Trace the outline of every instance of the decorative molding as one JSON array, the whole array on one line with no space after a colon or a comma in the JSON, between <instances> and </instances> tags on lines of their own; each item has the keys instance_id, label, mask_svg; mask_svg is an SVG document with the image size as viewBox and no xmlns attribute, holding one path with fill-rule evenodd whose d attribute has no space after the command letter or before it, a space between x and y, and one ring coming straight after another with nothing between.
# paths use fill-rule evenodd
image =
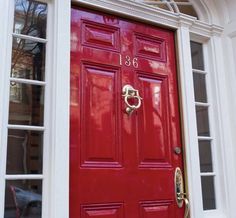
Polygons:
<instances>
[{"instance_id":1,"label":"decorative molding","mask_svg":"<svg viewBox=\"0 0 236 218\"><path fill-rule=\"evenodd\" d=\"M173 29L177 29L181 26L184 26L190 28L190 31L199 35L201 35L209 38L213 35L219 35L223 32L223 28L221 26L213 24L209 24L199 20L197 18L181 13L178 14L162 9L145 4L143 2L119 0L72 0L72 4L75 5L82 6L94 9L97 9L108 12L125 17L138 20L152 24L156 24L156 25L168 27Z\"/></svg>"}]
</instances>

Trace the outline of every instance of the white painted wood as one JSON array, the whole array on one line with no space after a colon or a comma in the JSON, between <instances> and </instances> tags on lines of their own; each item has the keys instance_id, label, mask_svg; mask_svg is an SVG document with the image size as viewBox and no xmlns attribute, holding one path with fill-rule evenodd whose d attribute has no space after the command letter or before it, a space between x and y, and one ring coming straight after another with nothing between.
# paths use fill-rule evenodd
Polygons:
<instances>
[{"instance_id":1,"label":"white painted wood","mask_svg":"<svg viewBox=\"0 0 236 218\"><path fill-rule=\"evenodd\" d=\"M10 180L19 180L30 179L37 180L35 179L42 180L44 178L43 175L29 175L31 174L27 175L28 174L24 175L5 175L5 179Z\"/></svg>"},{"instance_id":2,"label":"white painted wood","mask_svg":"<svg viewBox=\"0 0 236 218\"><path fill-rule=\"evenodd\" d=\"M52 27L49 33L48 41L51 42L52 49L49 55L51 57L49 60L52 64L51 73L47 79L48 83L51 84L49 88L51 93L51 98L46 100L51 102L51 107L48 112L48 119L50 115L50 123L46 123L50 129L51 139L49 143L51 147L50 154L50 164L45 165L51 167L45 175L45 179L47 178L50 183L50 190L46 193L50 193L45 197L49 198L48 210L49 214L44 217L57 218L69 218L69 119L70 91L70 10L71 6L69 1L54 0L53 5L54 16L50 26Z\"/></svg>"},{"instance_id":3,"label":"white painted wood","mask_svg":"<svg viewBox=\"0 0 236 218\"><path fill-rule=\"evenodd\" d=\"M201 74L207 74L207 72L202 70L194 69L192 69L193 72ZM198 40L195 40L191 38L191 40L196 42Z\"/></svg>"},{"instance_id":4,"label":"white painted wood","mask_svg":"<svg viewBox=\"0 0 236 218\"><path fill-rule=\"evenodd\" d=\"M13 82L17 82L26 84L35 85L45 86L46 84L47 83L43 81L33 80L19 78L15 78L13 77L9 79L11 80L9 81Z\"/></svg>"},{"instance_id":5,"label":"white painted wood","mask_svg":"<svg viewBox=\"0 0 236 218\"><path fill-rule=\"evenodd\" d=\"M186 174L187 172L186 179L188 185L188 189L190 204L190 217L204 217L203 214L201 192L201 184L200 177L198 172L200 172L199 158L197 133L197 129L196 122L192 122L197 119L196 118L194 96L193 79L191 59L190 45L190 41L189 26L185 24L181 24L177 32L177 36L179 64L179 76L182 107L182 116L183 130L184 134L183 136L183 140L185 144L185 150Z\"/></svg>"},{"instance_id":6,"label":"white painted wood","mask_svg":"<svg viewBox=\"0 0 236 218\"><path fill-rule=\"evenodd\" d=\"M198 140L213 140L213 138L212 137L202 136L198 136Z\"/></svg>"},{"instance_id":7,"label":"white painted wood","mask_svg":"<svg viewBox=\"0 0 236 218\"><path fill-rule=\"evenodd\" d=\"M211 105L209 103L195 102L196 107L197 106L201 106L208 107Z\"/></svg>"},{"instance_id":8,"label":"white painted wood","mask_svg":"<svg viewBox=\"0 0 236 218\"><path fill-rule=\"evenodd\" d=\"M234 204L234 200L236 192L235 186L236 182L235 172L234 167L236 163L234 153L234 146L235 142L232 141L233 137L232 137L230 128L231 124L231 117L228 116L231 101L234 101L234 99L230 99L230 101L227 101L227 90L227 84L231 84L227 80L227 74L225 71L225 67L226 65L223 60L222 54L224 54L224 49L222 46L221 37L214 35L211 39L211 51L209 51L209 56L212 56L212 60L211 64L212 68L212 77L213 83L211 84L214 88L211 93L212 95L212 101L214 98L214 107L216 112L212 121L216 123L215 127L216 127L217 143L220 146L217 146L217 150L215 156L219 159L216 163L221 176L221 180L219 180L218 188L218 192L220 195L222 207L222 211L230 217L235 217L236 209Z\"/></svg>"},{"instance_id":9,"label":"white painted wood","mask_svg":"<svg viewBox=\"0 0 236 218\"><path fill-rule=\"evenodd\" d=\"M14 129L25 130L40 131L44 131L45 129L45 127L41 126L35 126L21 125L17 125L9 124L7 125L8 129Z\"/></svg>"},{"instance_id":10,"label":"white painted wood","mask_svg":"<svg viewBox=\"0 0 236 218\"><path fill-rule=\"evenodd\" d=\"M11 55L11 46L12 42L11 38L11 34L13 27L13 13L12 6L13 2L11 1L0 0L0 43L0 57L1 55L0 62L0 124L1 122L0 129L0 217L4 217L4 213L5 191L5 179L6 159L6 155L7 151L6 148L7 140L7 136L8 108L9 85L9 81L11 61L9 58Z\"/></svg>"},{"instance_id":11,"label":"white painted wood","mask_svg":"<svg viewBox=\"0 0 236 218\"><path fill-rule=\"evenodd\" d=\"M40 38L32 36L19 34L15 33L12 33L13 36L19 38L23 39L30 40L38 42L45 43L47 42L47 39Z\"/></svg>"},{"instance_id":12,"label":"white painted wood","mask_svg":"<svg viewBox=\"0 0 236 218\"><path fill-rule=\"evenodd\" d=\"M200 173L201 176L216 176L217 174L213 172L209 172L205 173Z\"/></svg>"}]
</instances>

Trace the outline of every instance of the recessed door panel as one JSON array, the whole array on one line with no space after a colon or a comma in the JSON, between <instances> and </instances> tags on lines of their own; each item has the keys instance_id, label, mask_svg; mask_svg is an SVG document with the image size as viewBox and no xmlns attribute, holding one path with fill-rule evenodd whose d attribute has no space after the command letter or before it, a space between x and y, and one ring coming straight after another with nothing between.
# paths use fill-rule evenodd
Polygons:
<instances>
[{"instance_id":1,"label":"recessed door panel","mask_svg":"<svg viewBox=\"0 0 236 218\"><path fill-rule=\"evenodd\" d=\"M173 152L176 146L181 147L178 98L176 72L174 37L174 32L140 23L123 19L115 16L83 9L73 8L71 24L71 62L70 151L70 218L158 218L183 218L183 209L178 208L175 199L174 175L176 166L182 169L182 156Z\"/></svg>"},{"instance_id":2,"label":"recessed door panel","mask_svg":"<svg viewBox=\"0 0 236 218\"><path fill-rule=\"evenodd\" d=\"M119 71L116 69L111 69L108 67L93 66L92 64L87 64L82 66L82 79L81 90L82 96L81 96L83 108L82 109L82 126L81 130L82 134L81 149L81 166L86 167L105 167L120 166L121 156L121 149L119 137L118 114L119 113L117 88Z\"/></svg>"},{"instance_id":3,"label":"recessed door panel","mask_svg":"<svg viewBox=\"0 0 236 218\"><path fill-rule=\"evenodd\" d=\"M171 166L169 162L169 151L168 153L169 146L166 145L169 144L168 135L168 95L166 95L168 88L167 89L168 82L167 77L152 77L139 74L138 79L139 87L142 96L145 101L143 101L142 107L138 116L138 139L140 162L140 167L164 167Z\"/></svg>"}]
</instances>

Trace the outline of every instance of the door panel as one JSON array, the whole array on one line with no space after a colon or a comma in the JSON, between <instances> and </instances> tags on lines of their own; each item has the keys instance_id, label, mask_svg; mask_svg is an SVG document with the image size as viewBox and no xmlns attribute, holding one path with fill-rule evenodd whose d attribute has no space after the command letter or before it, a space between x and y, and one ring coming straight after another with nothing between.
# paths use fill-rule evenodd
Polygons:
<instances>
[{"instance_id":1,"label":"door panel","mask_svg":"<svg viewBox=\"0 0 236 218\"><path fill-rule=\"evenodd\" d=\"M82 9L74 8L72 10L71 33L71 112L70 149L70 218L98 217L105 218L150 218L155 217L178 218L183 217L183 210L178 208L175 201L174 178L174 172L176 167L182 168L182 156L174 153L174 147L181 147L180 132L174 41L174 32L119 18L114 16ZM123 86L129 84L138 90L141 97L141 107L129 115L126 112L126 106L122 90ZM127 101L131 104L137 104L137 100L131 98Z\"/></svg>"},{"instance_id":2,"label":"door panel","mask_svg":"<svg viewBox=\"0 0 236 218\"><path fill-rule=\"evenodd\" d=\"M85 64L87 65L82 65L82 70L81 74L82 78L81 91L82 106L83 104L82 111L83 116L81 132L81 166L86 167L110 167L121 166L121 148L119 138L119 132L120 126L118 126L118 111L120 111L118 107L118 99L117 88L119 71L116 69L100 67L100 66Z\"/></svg>"}]
</instances>

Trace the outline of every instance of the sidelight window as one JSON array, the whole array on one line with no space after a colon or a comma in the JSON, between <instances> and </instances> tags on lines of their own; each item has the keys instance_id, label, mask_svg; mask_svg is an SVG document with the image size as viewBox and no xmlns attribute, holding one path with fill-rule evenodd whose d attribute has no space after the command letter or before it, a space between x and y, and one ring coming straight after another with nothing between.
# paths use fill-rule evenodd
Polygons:
<instances>
[{"instance_id":1,"label":"sidelight window","mask_svg":"<svg viewBox=\"0 0 236 218\"><path fill-rule=\"evenodd\" d=\"M7 146L6 172L5 179L5 207L4 218L27 217L31 217L40 218L42 214L42 209L44 170L44 156L45 126L44 121L45 107L46 81L45 77L46 73L46 66L45 62L47 49L47 36L46 32L47 22L47 4L42 2L29 0L14 0L14 22L12 32L11 69L9 75L9 105L7 130L8 134L6 146Z\"/></svg>"},{"instance_id":2,"label":"sidelight window","mask_svg":"<svg viewBox=\"0 0 236 218\"><path fill-rule=\"evenodd\" d=\"M208 73L205 68L204 59L203 48L203 44L191 41L191 45L192 67L194 87L196 116L199 157L202 193L203 209L208 210L216 209L215 185L216 175L215 168L213 160L214 155L213 154L215 142L212 136L210 113L211 104L208 96L207 83Z\"/></svg>"}]
</instances>

